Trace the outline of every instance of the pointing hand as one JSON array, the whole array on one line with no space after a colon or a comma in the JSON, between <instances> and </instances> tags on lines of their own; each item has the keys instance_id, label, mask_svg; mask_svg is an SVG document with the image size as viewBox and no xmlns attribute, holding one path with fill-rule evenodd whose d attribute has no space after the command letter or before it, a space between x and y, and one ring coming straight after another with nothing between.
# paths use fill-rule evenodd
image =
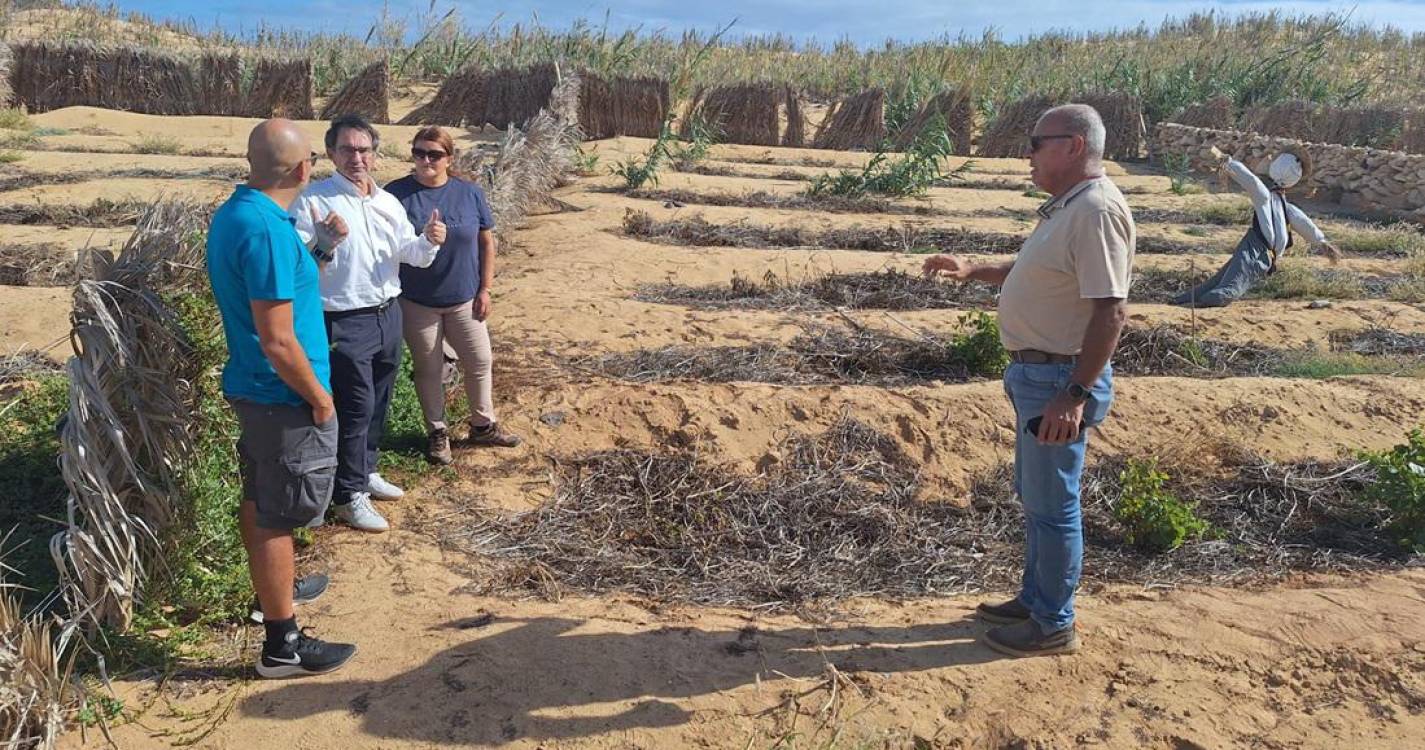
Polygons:
<instances>
[{"instance_id":1,"label":"pointing hand","mask_svg":"<svg viewBox=\"0 0 1425 750\"><path fill-rule=\"evenodd\" d=\"M329 252L341 243L347 236L349 232L348 228L341 216L334 212L328 213L325 219L319 219L316 207L312 206L310 210L310 216L313 223L314 232L317 240L318 248L324 252Z\"/></svg>"}]
</instances>

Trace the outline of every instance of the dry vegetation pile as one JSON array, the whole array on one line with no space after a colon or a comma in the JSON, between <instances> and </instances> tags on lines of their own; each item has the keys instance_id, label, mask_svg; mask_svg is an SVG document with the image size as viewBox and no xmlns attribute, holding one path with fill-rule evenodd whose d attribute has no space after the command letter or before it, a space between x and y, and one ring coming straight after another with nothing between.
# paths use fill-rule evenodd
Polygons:
<instances>
[{"instance_id":1,"label":"dry vegetation pile","mask_svg":"<svg viewBox=\"0 0 1425 750\"><path fill-rule=\"evenodd\" d=\"M1402 333L1385 327L1375 326L1359 331L1343 331L1333 332L1331 336L1331 346L1333 350L1367 356L1425 356L1425 334Z\"/></svg>"},{"instance_id":2,"label":"dry vegetation pile","mask_svg":"<svg viewBox=\"0 0 1425 750\"><path fill-rule=\"evenodd\" d=\"M583 84L580 90L578 124L586 139L602 139L622 135L650 138L657 138L672 104L668 81L651 77L635 78L616 77L610 81L596 75L587 73L580 76Z\"/></svg>"},{"instance_id":3,"label":"dry vegetation pile","mask_svg":"<svg viewBox=\"0 0 1425 750\"><path fill-rule=\"evenodd\" d=\"M243 82L243 65L241 57L236 54L206 54L199 60L198 77L198 90L200 99L212 115L230 116L243 114L245 109L245 94Z\"/></svg>"},{"instance_id":4,"label":"dry vegetation pile","mask_svg":"<svg viewBox=\"0 0 1425 750\"><path fill-rule=\"evenodd\" d=\"M627 592L669 601L724 605L816 605L859 596L911 596L977 592L1016 585L1022 561L1022 515L1007 465L975 482L968 506L917 498L924 489L918 465L891 439L855 419L844 418L823 434L789 438L755 476L719 464L696 444L662 452L612 451L559 460L555 497L530 512L515 515L476 506L469 522L445 532L448 543L492 558L499 572L485 586L490 591L516 588L554 599L567 592ZM1112 509L1123 493L1122 462L1104 462L1087 471L1084 483L1085 536L1094 564L1089 576L1100 581L1254 581L1298 570L1338 570L1392 566L1403 562L1379 532L1388 512L1359 500L1356 494L1371 477L1366 467L1313 463L1279 465L1239 452L1216 473L1185 465L1170 488L1194 503L1213 533L1167 554L1148 554L1129 545Z\"/></svg>"},{"instance_id":5,"label":"dry vegetation pile","mask_svg":"<svg viewBox=\"0 0 1425 750\"><path fill-rule=\"evenodd\" d=\"M197 99L198 89L193 69L176 58L156 52L132 47L105 47L89 44L59 44L44 42L27 42L12 45L13 59L10 82L14 102L33 112L44 112L70 106L91 106L161 115L190 115L204 111L207 102Z\"/></svg>"},{"instance_id":6,"label":"dry vegetation pile","mask_svg":"<svg viewBox=\"0 0 1425 750\"><path fill-rule=\"evenodd\" d=\"M906 151L926 129L942 122L947 133L954 143L953 153L957 155L969 155L971 151L976 115L970 96L963 91L948 91L937 94L925 103L917 113L898 130L892 141L895 150Z\"/></svg>"},{"instance_id":7,"label":"dry vegetation pile","mask_svg":"<svg viewBox=\"0 0 1425 750\"><path fill-rule=\"evenodd\" d=\"M759 382L796 385L845 383L866 385L893 386L932 381L962 381L999 375L1007 362L992 318L983 313L966 313L961 319L970 325L969 332L948 336L920 333L917 338L909 338L853 324L847 327L806 326L801 334L786 344L767 343L745 346L707 347L673 346L577 358L570 364L583 371L635 382L657 382L677 380L700 380L710 382Z\"/></svg>"},{"instance_id":8,"label":"dry vegetation pile","mask_svg":"<svg viewBox=\"0 0 1425 750\"><path fill-rule=\"evenodd\" d=\"M0 285L15 286L66 286L76 279L76 261L73 253L56 244L47 243L43 244L0 244Z\"/></svg>"},{"instance_id":9,"label":"dry vegetation pile","mask_svg":"<svg viewBox=\"0 0 1425 750\"><path fill-rule=\"evenodd\" d=\"M0 223L22 225L52 225L60 228L71 227L93 227L97 228L126 226L134 223L150 204L134 200L113 201L108 199L100 198L88 205L46 204L10 204L0 205Z\"/></svg>"},{"instance_id":10,"label":"dry vegetation pile","mask_svg":"<svg viewBox=\"0 0 1425 750\"><path fill-rule=\"evenodd\" d=\"M719 142L750 145L776 146L782 143L780 107L786 98L783 90L777 86L761 83L747 83L697 91L682 124L681 135L686 141L693 138L694 123L700 122L709 128Z\"/></svg>"},{"instance_id":11,"label":"dry vegetation pile","mask_svg":"<svg viewBox=\"0 0 1425 750\"><path fill-rule=\"evenodd\" d=\"M14 353L0 356L0 387L31 380L39 376L56 374L62 371L59 365L39 351L28 349L23 349Z\"/></svg>"},{"instance_id":12,"label":"dry vegetation pile","mask_svg":"<svg viewBox=\"0 0 1425 750\"><path fill-rule=\"evenodd\" d=\"M246 100L246 116L259 118L282 117L299 120L314 120L312 62L304 58L291 59L265 58L257 61L254 67L253 77Z\"/></svg>"},{"instance_id":13,"label":"dry vegetation pile","mask_svg":"<svg viewBox=\"0 0 1425 750\"><path fill-rule=\"evenodd\" d=\"M992 305L996 296L989 286L981 284L950 284L895 269L868 273L824 273L801 280L780 277L768 270L759 280L735 275L727 285L689 286L670 284L645 286L638 291L636 298L643 301L716 309L740 308L744 309L813 310L832 308L902 310L980 308Z\"/></svg>"},{"instance_id":14,"label":"dry vegetation pile","mask_svg":"<svg viewBox=\"0 0 1425 750\"><path fill-rule=\"evenodd\" d=\"M1044 95L1034 95L1004 105L982 134L977 151L979 155L994 157L1027 158L1029 148L1028 137L1043 112L1057 104L1071 102L1089 104L1101 114L1106 130L1105 157L1114 160L1135 160L1143 157L1145 141L1145 127L1142 103L1139 98L1123 94L1089 92L1070 97L1052 97Z\"/></svg>"},{"instance_id":15,"label":"dry vegetation pile","mask_svg":"<svg viewBox=\"0 0 1425 750\"><path fill-rule=\"evenodd\" d=\"M897 227L872 228L859 226L818 230L797 226L758 225L745 222L714 224L698 214L687 218L656 220L648 212L631 210L625 213L622 230L627 235L665 244L719 247L771 248L782 247L819 247L836 249L892 252L934 252L980 254L1012 254L1018 252L1025 238L1021 235L959 228L928 227L907 223ZM1154 237L1139 237L1137 251L1146 254L1216 253L1215 247Z\"/></svg>"},{"instance_id":16,"label":"dry vegetation pile","mask_svg":"<svg viewBox=\"0 0 1425 750\"><path fill-rule=\"evenodd\" d=\"M948 213L927 201L917 204L909 204L876 197L862 196L852 197L827 194L811 195L804 193L777 193L762 191L751 191L739 194L700 192L682 189L637 189L623 193L630 198L691 205L728 206L754 208L816 211L834 213L868 213L914 215L943 215Z\"/></svg>"},{"instance_id":17,"label":"dry vegetation pile","mask_svg":"<svg viewBox=\"0 0 1425 750\"><path fill-rule=\"evenodd\" d=\"M320 114L322 120L331 120L343 114L357 114L376 124L390 123L389 106L389 62L384 59L365 68L349 81L327 101Z\"/></svg>"},{"instance_id":18,"label":"dry vegetation pile","mask_svg":"<svg viewBox=\"0 0 1425 750\"><path fill-rule=\"evenodd\" d=\"M885 106L886 95L884 90L875 88L836 102L826 114L813 140L812 147L817 149L840 150L875 150L886 137Z\"/></svg>"},{"instance_id":19,"label":"dry vegetation pile","mask_svg":"<svg viewBox=\"0 0 1425 750\"><path fill-rule=\"evenodd\" d=\"M806 116L803 111L802 97L795 88L788 85L785 89L785 111L786 125L781 146L792 148L804 148L806 144Z\"/></svg>"}]
</instances>

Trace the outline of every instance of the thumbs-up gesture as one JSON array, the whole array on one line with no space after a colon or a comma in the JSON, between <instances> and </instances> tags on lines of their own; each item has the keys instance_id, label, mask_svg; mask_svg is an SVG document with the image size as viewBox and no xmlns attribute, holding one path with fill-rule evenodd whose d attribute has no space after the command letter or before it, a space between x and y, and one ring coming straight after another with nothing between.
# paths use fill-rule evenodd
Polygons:
<instances>
[{"instance_id":1,"label":"thumbs-up gesture","mask_svg":"<svg viewBox=\"0 0 1425 750\"><path fill-rule=\"evenodd\" d=\"M424 228L423 232L428 241L435 245L442 245L446 238L446 226L442 220L439 209L433 209L427 223Z\"/></svg>"},{"instance_id":2,"label":"thumbs-up gesture","mask_svg":"<svg viewBox=\"0 0 1425 750\"><path fill-rule=\"evenodd\" d=\"M339 214L332 212L328 213L325 219L320 219L316 207L312 206L310 210L310 216L312 221L318 249L324 253L329 253L347 237L349 231L347 226Z\"/></svg>"}]
</instances>

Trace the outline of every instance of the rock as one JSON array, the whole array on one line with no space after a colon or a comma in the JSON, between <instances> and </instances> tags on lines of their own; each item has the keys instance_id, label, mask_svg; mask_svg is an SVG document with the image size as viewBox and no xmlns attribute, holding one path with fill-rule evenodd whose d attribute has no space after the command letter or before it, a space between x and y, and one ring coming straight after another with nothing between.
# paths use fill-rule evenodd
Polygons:
<instances>
[{"instance_id":1,"label":"rock","mask_svg":"<svg viewBox=\"0 0 1425 750\"><path fill-rule=\"evenodd\" d=\"M1328 300L1315 300L1308 304L1307 309L1314 310L1332 308L1332 302Z\"/></svg>"},{"instance_id":2,"label":"rock","mask_svg":"<svg viewBox=\"0 0 1425 750\"><path fill-rule=\"evenodd\" d=\"M566 414L561 411L553 411L540 415L539 420L546 425L556 427L563 425L566 420Z\"/></svg>"}]
</instances>

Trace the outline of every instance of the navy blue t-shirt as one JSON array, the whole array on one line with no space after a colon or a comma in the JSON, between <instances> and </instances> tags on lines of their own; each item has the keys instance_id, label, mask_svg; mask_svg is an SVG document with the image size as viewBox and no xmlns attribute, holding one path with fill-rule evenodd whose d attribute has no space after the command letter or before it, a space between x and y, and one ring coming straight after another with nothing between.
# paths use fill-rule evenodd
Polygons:
<instances>
[{"instance_id":1,"label":"navy blue t-shirt","mask_svg":"<svg viewBox=\"0 0 1425 750\"><path fill-rule=\"evenodd\" d=\"M438 209L447 228L447 239L429 268L419 268L404 264L399 269L403 297L426 307L448 307L473 300L478 293L481 272L478 245L478 232L494 228L494 221L488 202L481 187L453 176L442 187L432 188L423 185L411 175L389 183L384 189L400 201L417 233L422 231L433 209Z\"/></svg>"}]
</instances>

